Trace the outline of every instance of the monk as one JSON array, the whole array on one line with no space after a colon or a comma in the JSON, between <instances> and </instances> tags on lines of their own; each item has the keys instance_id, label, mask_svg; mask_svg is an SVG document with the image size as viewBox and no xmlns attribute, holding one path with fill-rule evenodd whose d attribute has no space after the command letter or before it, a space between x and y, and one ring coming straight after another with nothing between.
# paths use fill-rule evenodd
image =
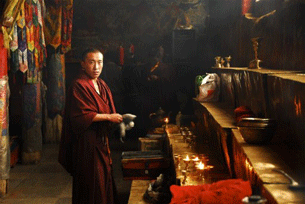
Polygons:
<instances>
[{"instance_id":1,"label":"monk","mask_svg":"<svg viewBox=\"0 0 305 204\"><path fill-rule=\"evenodd\" d=\"M72 204L110 204L115 203L114 184L112 174L112 164L109 147L108 138L113 124L122 122L122 115L117 113L113 102L111 91L103 80L99 78L103 67L103 55L98 49L87 49L83 54L81 63L82 69L80 75L74 81L68 91L67 96L59 154L59 163L73 176Z\"/></svg>"}]
</instances>

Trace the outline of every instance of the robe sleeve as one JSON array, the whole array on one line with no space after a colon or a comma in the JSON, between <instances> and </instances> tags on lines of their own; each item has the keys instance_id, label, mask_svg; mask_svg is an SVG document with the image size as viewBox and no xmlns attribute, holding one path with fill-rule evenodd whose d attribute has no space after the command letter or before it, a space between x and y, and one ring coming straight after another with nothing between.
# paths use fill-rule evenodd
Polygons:
<instances>
[{"instance_id":1,"label":"robe sleeve","mask_svg":"<svg viewBox=\"0 0 305 204\"><path fill-rule=\"evenodd\" d=\"M93 122L93 118L97 115L98 111L97 107L97 103L92 96L92 93L85 87L81 85L83 84L77 83L73 86L71 90L70 101L70 111L69 116L71 124L72 130L72 131L78 135L85 131L92 123Z\"/></svg>"}]
</instances>

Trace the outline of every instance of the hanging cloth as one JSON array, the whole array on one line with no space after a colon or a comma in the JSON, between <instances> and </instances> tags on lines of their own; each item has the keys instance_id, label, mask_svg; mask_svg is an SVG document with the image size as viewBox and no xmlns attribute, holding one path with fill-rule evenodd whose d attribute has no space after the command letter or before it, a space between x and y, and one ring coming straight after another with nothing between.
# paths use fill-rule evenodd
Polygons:
<instances>
[{"instance_id":1,"label":"hanging cloth","mask_svg":"<svg viewBox=\"0 0 305 204\"><path fill-rule=\"evenodd\" d=\"M8 126L4 123L7 122L6 111L7 91L7 64L8 66L7 57L7 50L4 46L4 36L0 31L0 138L2 137L2 133L3 127Z\"/></svg>"},{"instance_id":2,"label":"hanging cloth","mask_svg":"<svg viewBox=\"0 0 305 204\"><path fill-rule=\"evenodd\" d=\"M47 45L51 45L55 49L60 46L61 42L61 38L62 18L62 11L61 0L50 0L46 2L46 4L47 14L45 20L45 33L46 43Z\"/></svg>"},{"instance_id":3,"label":"hanging cloth","mask_svg":"<svg viewBox=\"0 0 305 204\"><path fill-rule=\"evenodd\" d=\"M65 101L65 55L71 48L72 23L73 13L73 0L47 0L46 3L47 15L45 19L45 35L47 47L47 55L46 78L45 83L47 87L46 98L47 96L47 100L48 118L54 119L58 115L62 115L64 107Z\"/></svg>"},{"instance_id":4,"label":"hanging cloth","mask_svg":"<svg viewBox=\"0 0 305 204\"><path fill-rule=\"evenodd\" d=\"M46 44L52 46L55 50L61 45L61 52L64 53L68 52L71 48L72 25L73 15L73 0L50 0L46 2L46 7L48 11L47 15L45 19L45 30Z\"/></svg>"},{"instance_id":5,"label":"hanging cloth","mask_svg":"<svg viewBox=\"0 0 305 204\"><path fill-rule=\"evenodd\" d=\"M7 76L7 69L8 65L7 58L7 50L4 46L4 36L0 31L0 79L5 76Z\"/></svg>"},{"instance_id":6,"label":"hanging cloth","mask_svg":"<svg viewBox=\"0 0 305 204\"><path fill-rule=\"evenodd\" d=\"M51 48L48 47L48 59L46 69L47 78L46 82L47 90L46 94L47 104L48 117L52 119L54 119L58 114L62 116L63 114L64 107L65 101L65 62L65 55L60 53L59 51L55 51Z\"/></svg>"},{"instance_id":7,"label":"hanging cloth","mask_svg":"<svg viewBox=\"0 0 305 204\"><path fill-rule=\"evenodd\" d=\"M9 89L7 72L8 64L8 53L7 48L4 47L4 36L2 32L0 32L0 153L1 151L0 158L0 179L3 180L9 179L10 165L10 160L9 141L8 126L9 128L8 117L9 92Z\"/></svg>"},{"instance_id":8,"label":"hanging cloth","mask_svg":"<svg viewBox=\"0 0 305 204\"><path fill-rule=\"evenodd\" d=\"M71 50L72 29L73 13L73 0L63 0L63 4L62 23L62 35L61 40L62 38L62 48L61 46L62 53L66 53L70 50Z\"/></svg>"},{"instance_id":9,"label":"hanging cloth","mask_svg":"<svg viewBox=\"0 0 305 204\"><path fill-rule=\"evenodd\" d=\"M3 180L9 179L10 165L10 154L9 147L8 120L8 108L9 94L8 77L4 76L0 78L0 153L1 151L0 158L0 179ZM0 57L1 58L2 54Z\"/></svg>"},{"instance_id":10,"label":"hanging cloth","mask_svg":"<svg viewBox=\"0 0 305 204\"><path fill-rule=\"evenodd\" d=\"M44 35L44 23L42 19L44 8L44 0L25 0L24 3L20 7L19 13L19 17L13 27L12 38L10 42L11 69L12 73L14 73L19 70L23 73L25 73L27 78L26 83L38 83L40 79L40 73L42 69L46 63L46 49Z\"/></svg>"},{"instance_id":11,"label":"hanging cloth","mask_svg":"<svg viewBox=\"0 0 305 204\"><path fill-rule=\"evenodd\" d=\"M10 45L9 47L10 40L11 41L14 30L14 25L16 21L20 18L20 12L18 11L22 10L23 5L25 0L7 0L4 9L3 16L3 20L1 23L2 30L4 37L4 47L8 49L9 49Z\"/></svg>"},{"instance_id":12,"label":"hanging cloth","mask_svg":"<svg viewBox=\"0 0 305 204\"><path fill-rule=\"evenodd\" d=\"M24 73L28 70L28 66L27 47L27 37L25 15L25 6L23 6L20 11L20 18L17 22L17 30L18 46L18 50L17 55L19 56L17 57L19 64L19 70Z\"/></svg>"}]
</instances>

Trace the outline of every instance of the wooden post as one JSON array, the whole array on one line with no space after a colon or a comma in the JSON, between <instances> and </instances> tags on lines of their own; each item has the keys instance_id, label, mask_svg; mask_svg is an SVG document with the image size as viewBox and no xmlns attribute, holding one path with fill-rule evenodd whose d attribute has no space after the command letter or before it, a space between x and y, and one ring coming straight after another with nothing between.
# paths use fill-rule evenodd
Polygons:
<instances>
[{"instance_id":1,"label":"wooden post","mask_svg":"<svg viewBox=\"0 0 305 204\"><path fill-rule=\"evenodd\" d=\"M44 104L44 143L59 143L61 134L62 124L62 115L65 103L65 55L57 52L54 50L48 52L48 61L46 71L48 77L45 81L46 87L45 99Z\"/></svg>"},{"instance_id":2,"label":"wooden post","mask_svg":"<svg viewBox=\"0 0 305 204\"><path fill-rule=\"evenodd\" d=\"M22 153L22 164L34 164L39 163L41 159L42 141L42 119L41 86L41 82L34 84L23 84L23 91L22 95L23 101L23 119L22 138L23 142Z\"/></svg>"}]
</instances>

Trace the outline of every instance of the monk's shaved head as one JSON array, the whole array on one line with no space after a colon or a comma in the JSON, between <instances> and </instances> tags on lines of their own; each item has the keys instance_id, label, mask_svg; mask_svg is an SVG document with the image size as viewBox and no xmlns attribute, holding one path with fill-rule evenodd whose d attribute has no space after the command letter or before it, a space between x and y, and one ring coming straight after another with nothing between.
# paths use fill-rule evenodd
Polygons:
<instances>
[{"instance_id":1,"label":"monk's shaved head","mask_svg":"<svg viewBox=\"0 0 305 204\"><path fill-rule=\"evenodd\" d=\"M96 48L89 48L85 50L82 54L82 59L80 59L84 62L86 60L88 53L99 53L103 54L102 51Z\"/></svg>"}]
</instances>

